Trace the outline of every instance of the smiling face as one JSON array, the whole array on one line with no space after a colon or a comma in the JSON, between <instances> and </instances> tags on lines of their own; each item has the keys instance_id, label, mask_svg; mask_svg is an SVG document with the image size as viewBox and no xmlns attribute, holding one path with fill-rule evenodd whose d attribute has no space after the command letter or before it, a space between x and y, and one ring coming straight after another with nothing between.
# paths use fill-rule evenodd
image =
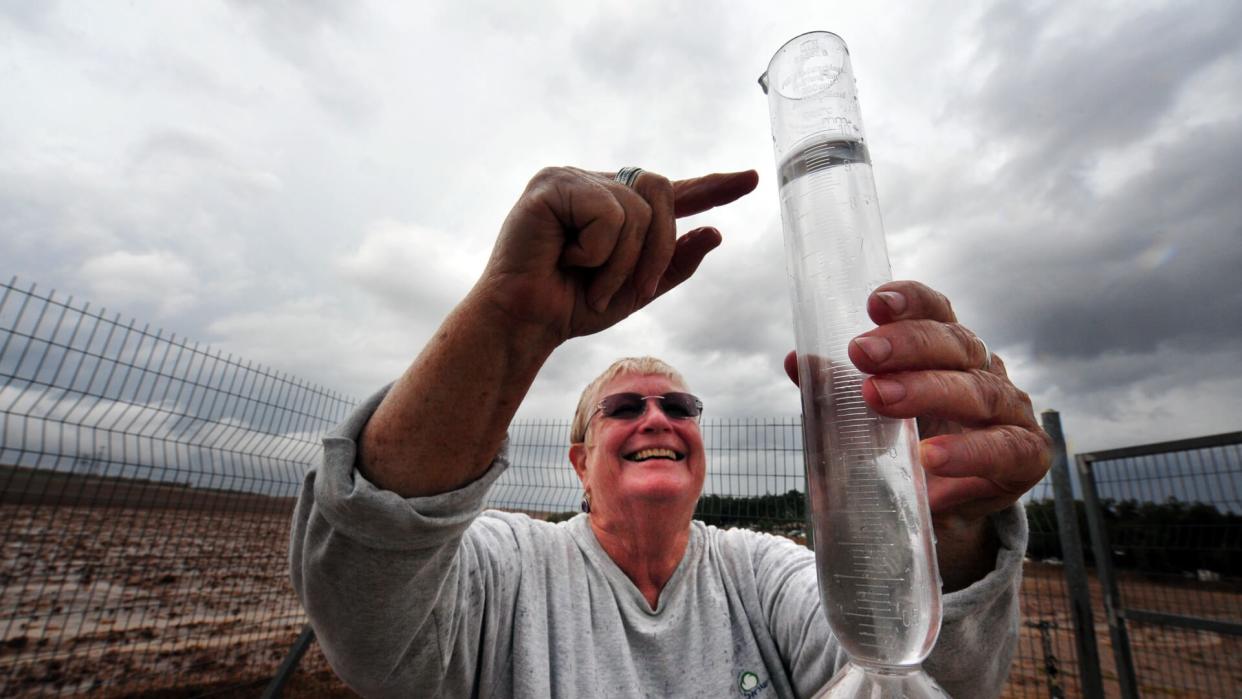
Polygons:
<instances>
[{"instance_id":1,"label":"smiling face","mask_svg":"<svg viewBox=\"0 0 1242 699\"><path fill-rule=\"evenodd\" d=\"M660 410L656 401L650 399L642 416L629 420L606 418L598 414L589 420L585 443L571 445L570 457L586 491L590 494L592 517L607 517L637 510L649 505L659 505L662 511L688 520L701 492L705 476L706 460L699 426L694 419L671 419ZM681 384L666 376L623 373L606 382L596 394L596 404L601 397L618 393L631 392L646 396L686 390Z\"/></svg>"}]
</instances>

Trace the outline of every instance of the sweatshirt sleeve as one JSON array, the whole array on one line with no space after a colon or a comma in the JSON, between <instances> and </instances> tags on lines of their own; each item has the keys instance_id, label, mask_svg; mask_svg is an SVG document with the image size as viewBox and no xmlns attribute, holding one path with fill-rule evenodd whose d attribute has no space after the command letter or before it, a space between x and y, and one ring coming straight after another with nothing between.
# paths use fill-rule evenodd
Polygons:
<instances>
[{"instance_id":1,"label":"sweatshirt sleeve","mask_svg":"<svg viewBox=\"0 0 1242 699\"><path fill-rule=\"evenodd\" d=\"M986 577L959 591L947 594L942 599L942 624L937 643L923 666L954 699L968 699L998 696L1005 681L1018 639L1018 591L1027 535L1025 514L1019 504L991 517L1001 542L995 568ZM848 659L831 632L820 603L813 552L786 540L765 536L766 545L754 547L753 556L757 587L769 628L788 669L797 695L808 697L817 692Z\"/></svg>"},{"instance_id":2,"label":"sweatshirt sleeve","mask_svg":"<svg viewBox=\"0 0 1242 699\"><path fill-rule=\"evenodd\" d=\"M503 552L516 550L512 531L485 518L473 527L488 489L508 465L505 446L483 477L455 491L431 497L405 498L371 484L355 467L356 439L386 393L386 388L363 403L339 428L325 438L322 466L307 473L294 513L290 549L291 580L328 661L345 683L366 696L466 696L508 653L496 646L507 641L518 568L516 560Z\"/></svg>"},{"instance_id":3,"label":"sweatshirt sleeve","mask_svg":"<svg viewBox=\"0 0 1242 699\"><path fill-rule=\"evenodd\" d=\"M1023 560L1027 549L1028 531L1025 513L1020 502L991 517L1001 543L995 568L982 579L963 589L944 596L942 627L937 643L924 665L927 670L951 696L958 699L987 698L999 696L1006 681L1019 638L1019 596Z\"/></svg>"}]
</instances>

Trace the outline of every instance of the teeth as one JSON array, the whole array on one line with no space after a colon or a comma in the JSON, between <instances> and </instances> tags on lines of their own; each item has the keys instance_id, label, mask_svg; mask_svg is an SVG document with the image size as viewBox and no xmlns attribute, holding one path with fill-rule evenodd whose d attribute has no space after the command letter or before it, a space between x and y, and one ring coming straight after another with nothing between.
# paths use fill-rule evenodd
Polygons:
<instances>
[{"instance_id":1,"label":"teeth","mask_svg":"<svg viewBox=\"0 0 1242 699\"><path fill-rule=\"evenodd\" d=\"M676 460L678 456L674 451L662 448L650 448L641 450L631 455L629 458L635 461L641 461L652 458L664 458Z\"/></svg>"}]
</instances>

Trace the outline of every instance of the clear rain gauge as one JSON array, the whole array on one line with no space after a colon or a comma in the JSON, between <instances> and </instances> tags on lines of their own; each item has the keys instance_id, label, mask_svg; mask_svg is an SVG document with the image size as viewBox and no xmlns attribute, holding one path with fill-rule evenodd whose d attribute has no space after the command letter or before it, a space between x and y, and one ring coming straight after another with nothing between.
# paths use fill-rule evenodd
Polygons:
<instances>
[{"instance_id":1,"label":"clear rain gauge","mask_svg":"<svg viewBox=\"0 0 1242 699\"><path fill-rule=\"evenodd\" d=\"M880 417L862 399L863 376L846 355L850 340L873 327L865 313L868 295L892 276L848 50L842 38L827 32L813 32L794 37L776 52L759 82L768 96L793 311L804 420L804 443L821 602L831 628L851 660L817 696L838 699L948 696L920 667L937 639L941 621L940 582L923 471L918 462L918 438L915 420Z\"/></svg>"}]
</instances>

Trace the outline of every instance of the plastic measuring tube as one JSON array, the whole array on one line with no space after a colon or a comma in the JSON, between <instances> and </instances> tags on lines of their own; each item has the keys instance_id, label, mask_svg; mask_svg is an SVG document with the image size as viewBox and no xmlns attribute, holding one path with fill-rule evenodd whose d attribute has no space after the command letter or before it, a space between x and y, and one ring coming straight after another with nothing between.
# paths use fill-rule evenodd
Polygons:
<instances>
[{"instance_id":1,"label":"plastic measuring tube","mask_svg":"<svg viewBox=\"0 0 1242 699\"><path fill-rule=\"evenodd\" d=\"M769 100L803 408L804 441L819 586L829 624L854 663L831 686L839 685L843 675L872 675L874 696L889 696L893 675L910 674L924 691L901 689L911 696L935 696L940 691L918 667L935 643L941 623L940 579L936 563L924 475L918 461L916 421L881 417L863 402L862 385L866 378L851 362L846 351L852 338L874 327L866 311L868 295L892 276L848 50L841 38L828 32L813 32L793 38L776 52L760 82Z\"/></svg>"}]
</instances>

